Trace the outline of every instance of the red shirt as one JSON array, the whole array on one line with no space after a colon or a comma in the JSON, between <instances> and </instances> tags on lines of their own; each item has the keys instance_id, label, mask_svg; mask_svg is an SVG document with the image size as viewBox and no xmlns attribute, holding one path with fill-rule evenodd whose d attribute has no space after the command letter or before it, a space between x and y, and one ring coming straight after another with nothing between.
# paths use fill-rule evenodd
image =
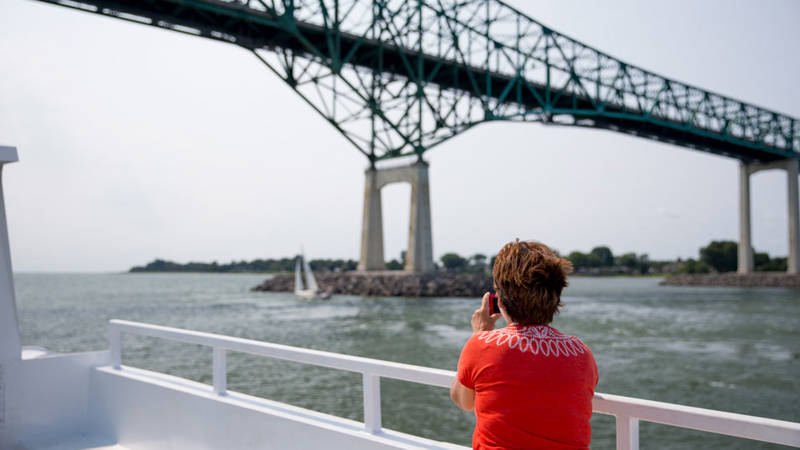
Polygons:
<instances>
[{"instance_id":1,"label":"red shirt","mask_svg":"<svg viewBox=\"0 0 800 450\"><path fill-rule=\"evenodd\" d=\"M564 449L587 449L591 439L592 400L598 379L597 365L589 348L575 336L568 336L549 326L509 326L505 328L475 334L466 343L459 360L457 376L462 385L475 391L475 412L477 421L472 444L474 449L496 449L500 448L535 449L543 448Z\"/></svg>"}]
</instances>

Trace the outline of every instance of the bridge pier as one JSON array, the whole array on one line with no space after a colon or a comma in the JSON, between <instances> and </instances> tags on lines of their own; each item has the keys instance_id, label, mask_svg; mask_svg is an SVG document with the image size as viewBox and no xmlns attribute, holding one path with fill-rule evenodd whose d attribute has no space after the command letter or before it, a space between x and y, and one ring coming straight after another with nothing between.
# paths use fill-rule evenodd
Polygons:
<instances>
[{"instance_id":1,"label":"bridge pier","mask_svg":"<svg viewBox=\"0 0 800 450\"><path fill-rule=\"evenodd\" d=\"M792 158L769 163L740 163L740 232L738 250L738 265L737 272L743 274L752 273L754 269L751 235L750 210L750 175L763 170L782 169L787 172L788 208L788 238L789 246L787 262L787 273L794 274L800 273L800 225L798 183L798 160Z\"/></svg>"},{"instance_id":2,"label":"bridge pier","mask_svg":"<svg viewBox=\"0 0 800 450\"><path fill-rule=\"evenodd\" d=\"M404 268L405 272L428 272L433 270L432 234L428 172L428 164L422 160L410 165L383 169L369 168L365 171L365 185L360 258L357 270L364 271L385 270L383 246L383 235L381 189L388 184L400 182L407 182L411 184L411 194L408 244Z\"/></svg>"},{"instance_id":3,"label":"bridge pier","mask_svg":"<svg viewBox=\"0 0 800 450\"><path fill-rule=\"evenodd\" d=\"M360 271L366 271L385 270L385 265L383 249L383 234L382 213L381 192L377 182L378 172L375 168L368 168L365 173L365 181L364 204L362 224L361 249L360 259L357 269Z\"/></svg>"},{"instance_id":4,"label":"bridge pier","mask_svg":"<svg viewBox=\"0 0 800 450\"><path fill-rule=\"evenodd\" d=\"M739 235L737 272L741 274L747 274L753 272L753 257L751 235L751 225L750 220L751 216L750 209L750 165L740 161L740 166L739 217Z\"/></svg>"}]
</instances>

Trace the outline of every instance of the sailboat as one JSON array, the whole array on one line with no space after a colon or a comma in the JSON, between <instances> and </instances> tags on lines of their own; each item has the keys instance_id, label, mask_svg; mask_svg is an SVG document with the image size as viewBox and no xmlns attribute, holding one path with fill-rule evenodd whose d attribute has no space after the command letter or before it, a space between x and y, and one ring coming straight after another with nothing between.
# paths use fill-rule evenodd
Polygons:
<instances>
[{"instance_id":1,"label":"sailboat","mask_svg":"<svg viewBox=\"0 0 800 450\"><path fill-rule=\"evenodd\" d=\"M306 259L302 253L297 258L295 268L295 276L294 291L295 295L305 299L327 299L331 296L330 292L321 292L307 259ZM303 278L301 274L301 263L303 271L305 274L305 290L304 287Z\"/></svg>"}]
</instances>

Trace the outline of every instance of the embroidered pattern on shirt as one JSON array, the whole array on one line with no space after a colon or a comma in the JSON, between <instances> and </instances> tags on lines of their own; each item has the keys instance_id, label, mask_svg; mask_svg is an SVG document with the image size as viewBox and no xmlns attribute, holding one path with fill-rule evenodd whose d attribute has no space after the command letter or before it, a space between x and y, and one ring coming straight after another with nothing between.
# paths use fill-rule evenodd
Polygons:
<instances>
[{"instance_id":1,"label":"embroidered pattern on shirt","mask_svg":"<svg viewBox=\"0 0 800 450\"><path fill-rule=\"evenodd\" d=\"M563 356L568 357L586 353L583 343L574 336L567 336L548 326L535 326L511 327L481 332L477 339L489 344L494 342L498 346L505 345L523 352L529 352L535 355L541 354L545 356Z\"/></svg>"}]
</instances>

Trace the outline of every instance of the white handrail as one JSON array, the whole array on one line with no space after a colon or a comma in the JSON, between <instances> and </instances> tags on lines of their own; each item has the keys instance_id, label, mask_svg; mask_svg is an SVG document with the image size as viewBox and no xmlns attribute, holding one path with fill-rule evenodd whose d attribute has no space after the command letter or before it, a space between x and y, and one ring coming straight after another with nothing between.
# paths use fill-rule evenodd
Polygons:
<instances>
[{"instance_id":1,"label":"white handrail","mask_svg":"<svg viewBox=\"0 0 800 450\"><path fill-rule=\"evenodd\" d=\"M381 431L380 378L384 377L434 386L449 388L456 372L444 370L301 348L215 334L120 320L111 320L109 335L112 368L121 370L121 334L126 333L154 337L211 347L213 352L212 377L213 392L219 395L225 395L227 378L226 367L226 351L234 351L359 373L363 375L364 418L365 430L373 434ZM617 423L617 449L622 450L639 450L639 429L638 424L640 420L761 441L800 447L800 423L790 422L607 394L597 393L593 401L593 412L615 416Z\"/></svg>"},{"instance_id":2,"label":"white handrail","mask_svg":"<svg viewBox=\"0 0 800 450\"><path fill-rule=\"evenodd\" d=\"M451 371L430 368L321 351L214 334L121 320L110 320L111 335L126 333L155 337L181 342L201 345L302 363L360 373L442 387L449 387L454 375ZM111 338L111 353L115 368L119 368L120 354L119 339Z\"/></svg>"},{"instance_id":3,"label":"white handrail","mask_svg":"<svg viewBox=\"0 0 800 450\"><path fill-rule=\"evenodd\" d=\"M617 416L618 427L621 418L628 418L634 421L640 420L708 432L792 446L800 448L800 423L791 422L733 413L654 401L608 394L596 393L593 402L593 412ZM634 424L635 431L638 434L638 424Z\"/></svg>"}]
</instances>

